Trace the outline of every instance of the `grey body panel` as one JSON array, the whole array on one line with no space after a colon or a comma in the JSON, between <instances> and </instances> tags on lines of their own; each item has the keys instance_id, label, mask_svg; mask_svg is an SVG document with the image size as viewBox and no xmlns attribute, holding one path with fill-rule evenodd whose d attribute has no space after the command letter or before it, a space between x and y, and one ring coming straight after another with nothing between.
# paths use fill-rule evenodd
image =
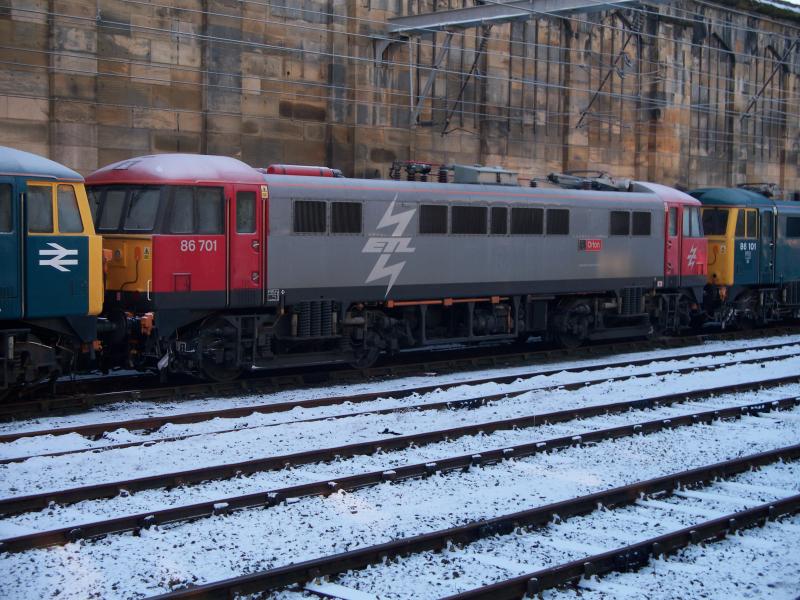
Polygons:
<instances>
[{"instance_id":1,"label":"grey body panel","mask_svg":"<svg viewBox=\"0 0 800 600\"><path fill-rule=\"evenodd\" d=\"M655 286L664 276L664 202L656 193L628 193L343 179L266 175L269 191L269 214L267 288L283 290L286 303L302 299L339 297L355 300L397 300L524 293L539 294L602 291L625 285ZM419 233L420 204L436 204L552 208L570 209L569 235L432 235ZM363 201L363 233L358 235L326 234L296 234L292 232L293 200ZM651 213L651 236L609 236L610 210L647 211ZM394 282L390 273L368 282L378 260L386 253L386 269L404 262ZM602 240L602 251L587 252L580 249L580 239ZM398 216L413 211L407 222Z\"/></svg>"}]
</instances>

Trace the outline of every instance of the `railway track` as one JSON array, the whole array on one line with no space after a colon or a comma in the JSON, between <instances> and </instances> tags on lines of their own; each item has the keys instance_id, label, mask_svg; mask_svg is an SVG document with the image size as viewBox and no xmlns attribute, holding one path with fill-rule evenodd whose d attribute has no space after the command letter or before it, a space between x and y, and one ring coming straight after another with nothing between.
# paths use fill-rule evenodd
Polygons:
<instances>
[{"instance_id":1,"label":"railway track","mask_svg":"<svg viewBox=\"0 0 800 600\"><path fill-rule=\"evenodd\" d=\"M154 597L153 600L204 599L213 600L266 592L317 581L321 578L339 575L396 560L407 561L409 556L442 551L454 547L461 549L482 540L490 538L496 541L520 531L554 526L555 522L594 514L601 507L612 513L631 506L643 496L650 502L685 492L710 487L714 481L731 479L752 468L773 466L780 461L796 461L800 456L800 445L794 445L630 484L560 502L407 538L211 583L190 587ZM490 599L519 598L590 576L621 570L629 570L646 565L650 557L671 553L688 545L716 540L739 530L800 512L800 494L795 493L684 527L622 547L525 574L451 596L460 600L483 598ZM448 552L451 570L453 552ZM380 578L380 568L371 574Z\"/></svg>"},{"instance_id":2,"label":"railway track","mask_svg":"<svg viewBox=\"0 0 800 600\"><path fill-rule=\"evenodd\" d=\"M485 368L507 367L567 359L595 358L619 353L636 352L664 348L682 348L706 342L754 339L767 336L800 334L799 326L781 326L755 331L720 332L690 336L616 342L570 349L549 349L508 353L486 354L484 350L460 349L446 359L437 358L443 351L425 353L429 360L413 362L414 354L406 355L396 364L365 369L351 369L341 368L262 375L257 373L233 382L184 382L166 386L159 385L157 376L147 377L139 375L85 379L60 384L64 391L54 395L43 395L29 400L17 401L6 400L0 404L0 422L54 415L71 414L114 403L136 401L185 400L267 393L300 387L341 384L432 373L443 374Z\"/></svg>"},{"instance_id":3,"label":"railway track","mask_svg":"<svg viewBox=\"0 0 800 600\"><path fill-rule=\"evenodd\" d=\"M12 557L30 557L31 564L49 564L55 556L66 556L73 560L81 555L102 557L107 547L112 556L131 551L137 546L145 547L156 540L179 540L184 534L193 539L202 539L206 530L219 532L226 527L240 528L242 522L255 519L290 524L286 519L299 511L306 517L314 501L339 504L351 495L358 506L357 498L365 494L372 499L368 505L379 505L395 495L397 503L404 497L419 499L422 482L442 480L440 493L446 493L446 488L452 485L457 490L491 491L491 481L504 481L504 473L521 470L515 477L515 482L527 469L528 460L562 465L559 455L569 455L574 462L584 452L589 463L594 462L597 457L642 444L652 450L639 450L629 456L658 456L658 448L666 448L670 439L675 447L682 447L689 439L727 439L725 451L702 452L697 456L720 459L738 456L737 445L742 449L770 448L770 444L761 441L754 445L753 441L761 438L756 434L739 435L757 427L766 432L771 431L771 422L780 423L785 434L774 437L794 445L799 441L790 426L800 418L800 398L796 386L800 384L800 377L793 375L769 377L770 362L786 358L786 353L755 358L746 355L736 360L737 351L725 350L703 353L710 359L726 354L734 354L733 359L713 366L720 370L749 366L748 372L741 375L756 378L761 371L752 367L763 366L765 379L761 381L750 381L723 386L715 385L687 391L648 397L640 396L630 399L592 404L595 400L587 393L580 396L581 405L562 410L525 414L512 418L498 418L493 407L512 400L514 394L560 387L560 392L577 391L588 385L597 385L609 381L608 377L571 381L565 385L511 390L507 393L468 398L455 397L449 401L350 413L347 417L360 415L364 418L412 410L416 412L489 405L482 413L473 413L479 417L495 415L492 419L472 419L471 424L443 429L431 429L408 435L395 435L387 429L387 437L374 437L358 443L260 457L255 459L116 481L0 499L0 514L4 514L6 522L18 524L3 529L10 532L19 527L30 532L19 535L4 534L0 546L11 576L17 577L27 560L17 561ZM287 562L284 557L283 562L266 561L266 565L254 568L249 560L242 562L243 570L235 565L229 573L251 572L244 579L255 577L259 582L253 590L265 592L296 586L324 595L331 586L344 585L346 589L369 587L361 578L363 573L351 569L363 567L349 563L337 567L329 574L340 577L333 583L322 580L326 573L313 567L295 581L277 586L262 587L261 575L293 569L295 565L279 566ZM240 587L243 577L233 577L234 586L220 587L224 582L212 582L218 577L197 573L212 583L198 586L191 590L176 590L199 581L195 578L177 575L147 588L151 592L174 588L176 594L195 592L201 595L188 597L233 597L251 588ZM512 535L514 531L496 527L496 521L510 515L492 516L501 513L478 511L475 516L458 518L457 514L449 513L449 518L435 520L441 526L451 524L440 531L452 531L474 521L487 527L470 544ZM580 575L603 573L603 555L613 550L622 550L612 545L596 553L589 546L581 557L584 563L592 563ZM638 376L660 376L667 386L679 376L706 367L702 365L684 367L679 365L674 368L634 374ZM401 543L436 534L440 529L418 524L409 535L392 535L388 538ZM536 587L546 580L539 567L517 571L511 579L527 576L526 581L536 580ZM188 492L194 488L218 489L210 484L215 481L230 481L226 489L234 493L221 494ZM409 555L405 550L398 553L389 566L402 570L407 561L425 551L415 551ZM558 565L547 565L548 569L562 566L565 579L557 585L574 581L569 563L575 562L566 558ZM791 350L791 343L764 344L760 349L772 351ZM463 585L446 593L483 593L482 590L471 590L469 585ZM635 543L651 541L657 537L675 533L671 532L652 532ZM385 566L380 557L378 562L368 562L363 566L376 565L368 572L382 573ZM327 542L319 545L334 549L347 550L347 544ZM626 360L625 367L634 361L641 366L664 359ZM501 569L501 574L493 578L492 584L506 583L507 573ZM618 475L609 479L612 486L632 479ZM50 552L48 546L62 546L63 554L36 554ZM65 453L55 452L51 457L41 454L34 458L51 461ZM291 423L308 423L330 418L315 416ZM694 459L671 464L685 466L703 464ZM515 511L516 504L510 496L502 505ZM800 453L799 444L791 458L787 455L779 460L794 461ZM541 478L550 479L547 471L535 475L528 485ZM557 504L588 498L595 494L585 495L569 500L558 499ZM627 560L623 552L611 562L618 565ZM669 470L638 471L643 474L661 475ZM181 449L164 444L166 456ZM318 554L311 562L327 559L329 551ZM594 492L598 487L578 485L573 495L582 488ZM745 392L748 397L715 397ZM162 492L165 500L170 493L176 500L165 501L157 499ZM532 506L538 506L535 493L527 502ZM0 595L11 588L0 581ZM646 385L631 385L630 389L653 389ZM273 472L272 482L259 474ZM62 463L54 462L49 468L59 469ZM113 451L124 445L100 448ZM237 481L246 482L251 477L253 482L238 486ZM515 374L508 381L516 381L521 375ZM321 525L320 531L336 531ZM94 519L89 518L95 509L99 512ZM780 369L791 374L785 363ZM108 589L101 596L114 596ZM545 374L564 371L559 369L546 371ZM39 465L44 466L44 462L32 462L30 466ZM72 463L63 463L77 473ZM381 548L396 542L385 542L385 536ZM620 391L624 390L625 381L620 381ZM396 390L408 396L410 390ZM456 548L461 549L463 543L457 540ZM620 378L632 382L631 375ZM491 382L498 383L502 378L492 378ZM290 534L287 547L293 547ZM85 597L88 593L78 593L76 597ZM183 547L183 542L168 547ZM62 481L69 481L68 471ZM551 587L542 583L541 590ZM331 424L331 430L342 427ZM474 482L484 481L478 488ZM543 375L542 370L531 375ZM378 542L382 535L373 536ZM255 515L274 515L261 518ZM794 386L783 391L783 386ZM169 442L168 437L158 441ZM475 596L480 597L506 597L502 596ZM580 366L574 370L587 370ZM543 498L554 495L548 492ZM654 501L664 501L661 496ZM278 531L290 532L280 527ZM429 555L424 561L432 561ZM237 486L243 491L236 493Z\"/></svg>"},{"instance_id":4,"label":"railway track","mask_svg":"<svg viewBox=\"0 0 800 600\"><path fill-rule=\"evenodd\" d=\"M475 386L487 383L509 384L533 377L547 377L566 372L589 372L621 367L626 368L659 363L659 359L643 359L617 363L522 373L501 377L489 378L356 395L336 396L212 411L207 411L42 430L26 431L0 435L0 443L10 443L23 438L76 434L86 437L101 437L107 433L119 430L153 432L167 424L193 424L213 419L245 417L254 414L271 414L289 412L296 408L316 408L347 404L360 404L385 399L411 398L437 391L443 391L461 386ZM402 404L393 407L318 416L288 421L294 424L371 415L383 415L412 411L430 411L470 409L506 399L513 399L534 391L544 391L557 389L577 390L583 387L612 382L619 378L630 379L708 371L739 365L763 364L791 357L793 352L775 355L692 366L626 374L622 376L588 379L567 383L539 386L519 385L512 391L466 398L413 404ZM123 449L156 443L172 442L210 434L205 431L136 441L0 459L0 465L21 461L37 457L50 457L81 453ZM782 349L791 350L800 344L769 344L736 351L710 351L693 355L694 359ZM273 423L213 430L214 435L284 425L287 420Z\"/></svg>"},{"instance_id":5,"label":"railway track","mask_svg":"<svg viewBox=\"0 0 800 600\"><path fill-rule=\"evenodd\" d=\"M15 552L126 531L134 531L151 526L206 517L237 509L273 506L288 499L314 495L327 495L341 490L351 491L367 486L427 476L439 472L447 472L495 464L499 462L584 444L592 444L607 440L636 435L645 435L665 430L779 410L786 410L800 406L800 398L793 396L765 402L753 403L706 411L688 412L666 418L636 422L616 427L596 429L563 436L420 463L277 489L131 516L1 540L0 551ZM427 444L445 439L490 432L497 429L530 427L638 409L653 408L688 401L686 394L659 398L655 403L649 399L547 414L501 423L488 423L412 436L318 450L190 471L49 492L18 498L0 499L0 514L7 515L44 509L53 504L63 505L161 487L183 485L266 470L293 468L313 463ZM757 388L741 386L735 391L745 391ZM705 390L692 397L707 395Z\"/></svg>"}]
</instances>

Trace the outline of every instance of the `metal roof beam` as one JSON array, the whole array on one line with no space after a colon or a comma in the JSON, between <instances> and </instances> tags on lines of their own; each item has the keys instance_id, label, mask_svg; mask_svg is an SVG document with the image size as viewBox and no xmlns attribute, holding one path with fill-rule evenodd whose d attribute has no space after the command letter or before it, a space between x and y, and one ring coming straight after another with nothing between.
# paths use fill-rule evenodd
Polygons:
<instances>
[{"instance_id":1,"label":"metal roof beam","mask_svg":"<svg viewBox=\"0 0 800 600\"><path fill-rule=\"evenodd\" d=\"M389 19L388 33L398 35L406 35L428 31L461 29L516 20L528 20L539 13L554 14L575 11L587 12L612 9L632 2L632 0L609 1L597 0L524 0L498 4L488 4L465 8L445 10L429 13Z\"/></svg>"}]
</instances>

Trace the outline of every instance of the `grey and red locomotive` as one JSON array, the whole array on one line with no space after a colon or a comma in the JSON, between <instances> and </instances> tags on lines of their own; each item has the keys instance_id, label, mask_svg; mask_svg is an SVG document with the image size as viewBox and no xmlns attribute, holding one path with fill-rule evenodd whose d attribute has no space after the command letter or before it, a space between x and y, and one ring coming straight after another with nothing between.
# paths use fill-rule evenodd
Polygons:
<instances>
[{"instance_id":1,"label":"grey and red locomotive","mask_svg":"<svg viewBox=\"0 0 800 600\"><path fill-rule=\"evenodd\" d=\"M504 185L500 170L457 169L452 184L348 179L325 168L277 167L259 171L229 157L154 154L109 165L86 178L97 229L112 257L107 267L105 311L116 327L116 344L124 337L133 366L228 380L249 369L336 362L369 365L382 354L453 343L470 344L545 337L569 346L592 340L674 331L688 327L702 300L706 277L706 243L701 229L700 202L681 192L658 184L633 183L625 190L606 191L535 187Z\"/></svg>"}]
</instances>

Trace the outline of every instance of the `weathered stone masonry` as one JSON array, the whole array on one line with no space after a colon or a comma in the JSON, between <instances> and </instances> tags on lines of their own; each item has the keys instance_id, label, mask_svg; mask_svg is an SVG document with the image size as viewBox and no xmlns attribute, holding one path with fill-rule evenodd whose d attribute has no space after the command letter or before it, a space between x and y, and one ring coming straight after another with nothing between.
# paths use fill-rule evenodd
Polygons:
<instances>
[{"instance_id":1,"label":"weathered stone masonry","mask_svg":"<svg viewBox=\"0 0 800 600\"><path fill-rule=\"evenodd\" d=\"M376 58L374 38L385 33L384 21L393 17L471 5L468 0L4 0L0 9L0 143L46 155L86 174L104 164L144 153L180 151L227 154L259 166L277 162L331 165L355 176L386 177L393 159L504 165L528 177L569 169L598 168L622 175L686 186L762 181L778 182L785 190L800 190L800 42L800 18L788 12L755 6L744 0L725 7L695 0L681 0L633 9L570 14L569 18L543 17L456 32L445 51L447 32L429 33L390 45ZM432 64L444 52L428 96L418 101Z\"/></svg>"}]
</instances>

